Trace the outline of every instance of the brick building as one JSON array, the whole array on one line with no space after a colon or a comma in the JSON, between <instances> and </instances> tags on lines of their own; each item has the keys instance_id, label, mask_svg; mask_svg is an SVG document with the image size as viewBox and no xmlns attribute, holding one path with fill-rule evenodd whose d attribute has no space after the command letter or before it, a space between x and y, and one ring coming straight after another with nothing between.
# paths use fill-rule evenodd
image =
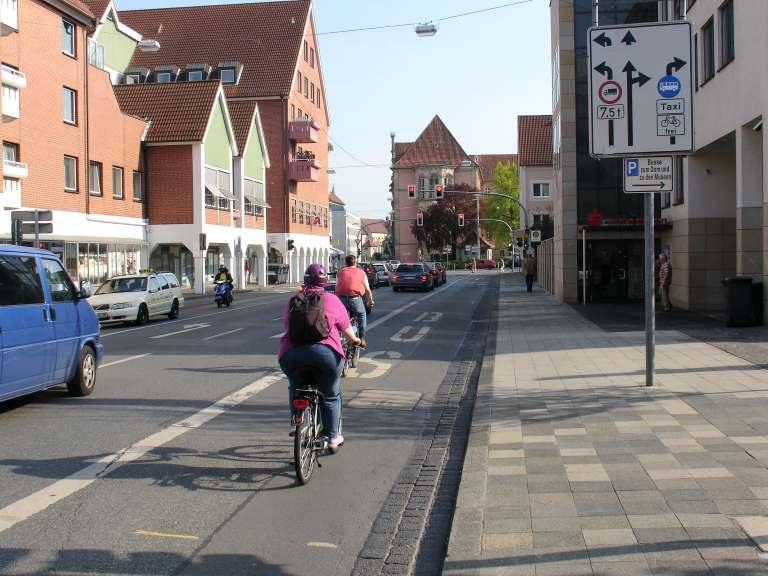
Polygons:
<instances>
[{"instance_id":1,"label":"brick building","mask_svg":"<svg viewBox=\"0 0 768 576\"><path fill-rule=\"evenodd\" d=\"M266 200L270 207L267 228L270 261L290 264L290 278L295 281L302 279L305 266L314 261L328 262L331 250L327 167L329 118L310 0L289 1L128 11L119 13L119 21L134 30L147 42L156 41L160 47L154 51L135 51L123 71L124 82L178 82L216 79L222 82L228 106L232 109L248 102L257 102L269 156L266 178Z\"/></svg>"},{"instance_id":2,"label":"brick building","mask_svg":"<svg viewBox=\"0 0 768 576\"><path fill-rule=\"evenodd\" d=\"M492 189L496 162L515 161L515 156L510 154L468 155L440 118L436 115L414 142L392 142L393 200L393 227L395 257L405 262L429 257L424 246L420 246L412 232L417 212L423 212L436 201L435 187L439 185L449 189L455 185L466 185L472 190L483 191L486 187ZM493 244L481 233L482 244L480 258L493 258ZM408 186L414 186L414 197L409 196ZM481 218L483 212L481 204Z\"/></svg>"},{"instance_id":3,"label":"brick building","mask_svg":"<svg viewBox=\"0 0 768 576\"><path fill-rule=\"evenodd\" d=\"M144 186L141 141L148 125L142 120L122 113L115 99L109 74L90 57L89 36L95 29L96 20L87 3L76 0L3 0L0 51L2 62L2 122L0 129L4 155L2 167L3 191L0 195L0 238L10 239L10 216L13 209L49 209L53 211L53 233L41 235L42 244L60 255L73 278L97 282L112 274L136 271L147 262L147 242L144 215Z\"/></svg>"}]
</instances>

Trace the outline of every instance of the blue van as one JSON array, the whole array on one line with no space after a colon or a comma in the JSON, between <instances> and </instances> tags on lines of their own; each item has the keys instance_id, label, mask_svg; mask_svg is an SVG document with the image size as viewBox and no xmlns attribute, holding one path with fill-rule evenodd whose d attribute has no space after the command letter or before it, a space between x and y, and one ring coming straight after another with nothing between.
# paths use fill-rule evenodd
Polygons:
<instances>
[{"instance_id":1,"label":"blue van","mask_svg":"<svg viewBox=\"0 0 768 576\"><path fill-rule=\"evenodd\" d=\"M71 396L85 396L92 393L95 386L97 368L103 354L97 317L83 292L77 289L58 258L49 251L16 246L0 245L0 401L65 383Z\"/></svg>"}]
</instances>

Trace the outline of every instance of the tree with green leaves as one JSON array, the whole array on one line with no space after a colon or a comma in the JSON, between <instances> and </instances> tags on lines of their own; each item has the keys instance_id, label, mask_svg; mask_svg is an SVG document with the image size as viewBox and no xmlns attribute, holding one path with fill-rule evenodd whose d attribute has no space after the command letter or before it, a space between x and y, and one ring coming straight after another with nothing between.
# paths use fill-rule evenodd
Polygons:
<instances>
[{"instance_id":1,"label":"tree with green leaves","mask_svg":"<svg viewBox=\"0 0 768 576\"><path fill-rule=\"evenodd\" d=\"M486 196L484 201L482 218L504 220L514 229L520 229L520 209L518 203L508 198L497 196ZM501 163L496 164L494 179L494 191L511 196L519 200L520 194L519 174L517 164L509 162ZM485 233L497 246L509 246L512 242L508 227L499 222L485 222L482 226Z\"/></svg>"},{"instance_id":2,"label":"tree with green leaves","mask_svg":"<svg viewBox=\"0 0 768 576\"><path fill-rule=\"evenodd\" d=\"M431 204L423 213L423 226L412 225L412 231L418 242L426 248L425 256L439 252L446 247L452 248L454 252L461 246L474 244L476 240L476 230L474 223L476 216L475 198L469 195L457 194L451 194L451 190L446 190L444 199ZM458 213L464 213L466 223L464 227L458 227ZM474 191L462 185L456 185L451 189L466 192Z\"/></svg>"}]
</instances>

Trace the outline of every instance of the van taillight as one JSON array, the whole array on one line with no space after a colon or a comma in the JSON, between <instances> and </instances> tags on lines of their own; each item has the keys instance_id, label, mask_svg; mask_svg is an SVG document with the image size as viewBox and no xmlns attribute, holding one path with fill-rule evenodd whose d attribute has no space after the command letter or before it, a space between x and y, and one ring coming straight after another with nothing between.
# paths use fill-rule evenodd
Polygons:
<instances>
[{"instance_id":1,"label":"van taillight","mask_svg":"<svg viewBox=\"0 0 768 576\"><path fill-rule=\"evenodd\" d=\"M427 275L421 275L420 278L422 281L426 281L428 279Z\"/></svg>"},{"instance_id":2,"label":"van taillight","mask_svg":"<svg viewBox=\"0 0 768 576\"><path fill-rule=\"evenodd\" d=\"M292 403L295 410L304 410L308 408L309 404L309 400L305 398L295 398Z\"/></svg>"}]
</instances>

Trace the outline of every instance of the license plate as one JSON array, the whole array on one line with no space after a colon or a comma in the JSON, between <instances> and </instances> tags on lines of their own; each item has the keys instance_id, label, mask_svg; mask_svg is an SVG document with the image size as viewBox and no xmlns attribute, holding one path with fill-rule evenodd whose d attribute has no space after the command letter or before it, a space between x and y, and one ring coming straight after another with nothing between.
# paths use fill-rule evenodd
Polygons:
<instances>
[{"instance_id":1,"label":"license plate","mask_svg":"<svg viewBox=\"0 0 768 576\"><path fill-rule=\"evenodd\" d=\"M99 320L109 319L109 314L107 313L99 313L97 316Z\"/></svg>"}]
</instances>

